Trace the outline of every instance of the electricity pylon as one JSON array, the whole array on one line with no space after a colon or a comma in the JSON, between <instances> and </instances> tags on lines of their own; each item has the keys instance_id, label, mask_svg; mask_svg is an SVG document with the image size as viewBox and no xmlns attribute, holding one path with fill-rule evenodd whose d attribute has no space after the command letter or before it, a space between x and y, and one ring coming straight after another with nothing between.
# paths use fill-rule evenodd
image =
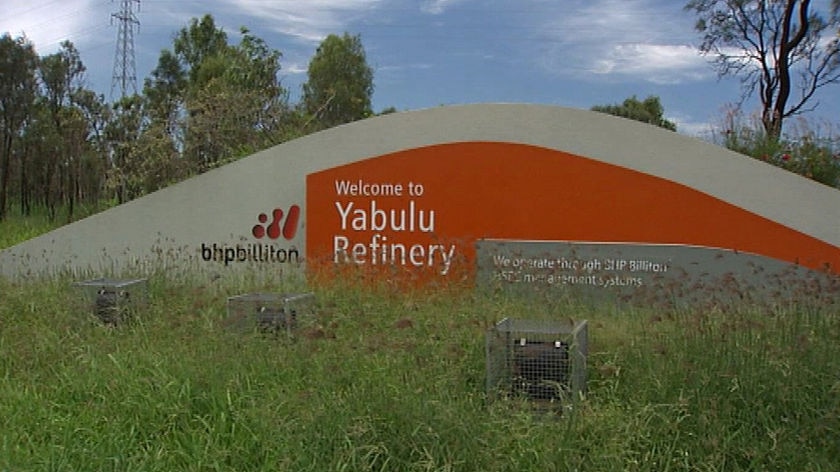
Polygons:
<instances>
[{"instance_id":1,"label":"electricity pylon","mask_svg":"<svg viewBox=\"0 0 840 472\"><path fill-rule=\"evenodd\" d=\"M139 27L139 21L135 13L134 6L135 2L139 11L140 0L120 0L120 11L111 14L113 20L117 21L118 30L110 95L113 101L115 91L118 87L120 94L118 98L124 98L130 90L132 94L137 94L137 84L135 60L134 41L135 28Z\"/></svg>"}]
</instances>

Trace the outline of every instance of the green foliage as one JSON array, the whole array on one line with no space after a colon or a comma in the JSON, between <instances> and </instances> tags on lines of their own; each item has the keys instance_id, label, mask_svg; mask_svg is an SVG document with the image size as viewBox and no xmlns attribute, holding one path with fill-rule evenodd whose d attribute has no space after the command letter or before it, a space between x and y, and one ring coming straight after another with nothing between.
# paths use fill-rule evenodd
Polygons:
<instances>
[{"instance_id":1,"label":"green foliage","mask_svg":"<svg viewBox=\"0 0 840 472\"><path fill-rule=\"evenodd\" d=\"M22 217L13 213L6 216L8 217L0 222L0 250L1 250L27 240L48 232L56 228L58 224L50 222L46 217Z\"/></svg>"},{"instance_id":2,"label":"green foliage","mask_svg":"<svg viewBox=\"0 0 840 472\"><path fill-rule=\"evenodd\" d=\"M48 150L42 158L46 164L45 175L48 184L42 188L44 205L49 209L51 216L55 217L59 205L66 204L68 211L68 222L73 221L75 208L82 195L81 180L85 157L104 150L94 148L96 141L90 137L98 131L102 107L98 97L92 92L85 89L83 75L86 69L79 52L71 41L63 41L59 52L40 58L39 73L42 90L38 102L45 120L43 124L54 138L46 144ZM95 192L91 192L90 201L99 197ZM98 187L100 178L95 180L94 188ZM55 177L55 185L51 180Z\"/></svg>"},{"instance_id":3,"label":"green foliage","mask_svg":"<svg viewBox=\"0 0 840 472\"><path fill-rule=\"evenodd\" d=\"M195 18L191 19L189 26L181 29L174 41L174 52L181 61L183 67L188 71L190 84L199 88L215 75L214 70L219 70L217 59L222 56L226 55L228 49L227 36L223 30L217 28L212 15L207 14L199 20Z\"/></svg>"},{"instance_id":4,"label":"green foliage","mask_svg":"<svg viewBox=\"0 0 840 472\"><path fill-rule=\"evenodd\" d=\"M36 74L38 59L32 44L23 38L14 39L6 32L0 38L0 75L0 221L5 219L8 205L7 201L13 152L16 142L22 131L30 110L34 105L37 89Z\"/></svg>"},{"instance_id":5,"label":"green foliage","mask_svg":"<svg viewBox=\"0 0 840 472\"><path fill-rule=\"evenodd\" d=\"M346 33L342 36L330 35L320 44L308 67L308 80L303 86L303 107L309 115L315 118L322 128L326 128L372 116L371 99L373 91L373 69L367 64L365 52L359 35L353 36Z\"/></svg>"},{"instance_id":6,"label":"green foliage","mask_svg":"<svg viewBox=\"0 0 840 472\"><path fill-rule=\"evenodd\" d=\"M567 303L545 304L452 292L399 293L339 285L315 287L317 309L308 328L290 340L234 330L226 322L225 302L229 295L262 291L293 293L303 289L300 280L262 280L229 274L211 285L196 277L159 273L149 277L149 304L136 312L135 322L115 329L101 326L64 277L25 284L0 279L0 426L0 469L17 470L511 470L707 470L711 471L834 470L839 452L840 410L838 373L840 366L840 319L835 311L804 311L653 314L645 310L627 310L617 314ZM589 395L558 417L534 413L527 403L501 401L488 403L484 393L484 337L486 328L503 317L571 317L590 321Z\"/></svg>"},{"instance_id":7,"label":"green foliage","mask_svg":"<svg viewBox=\"0 0 840 472\"><path fill-rule=\"evenodd\" d=\"M175 124L181 130L175 133L182 145L183 156L192 166L192 173L200 173L239 158L246 153L265 148L280 141L285 118L288 114L287 93L277 79L281 53L268 47L263 40L253 35L244 27L240 31L242 38L239 45L229 45L224 31L216 27L212 16L207 15L199 21L194 19L189 27L182 29L175 41L174 49L178 64L173 64L170 55L162 54L160 67L163 89L152 93L156 97L171 97L157 102L179 104L185 111L183 121Z\"/></svg>"},{"instance_id":8,"label":"green foliage","mask_svg":"<svg viewBox=\"0 0 840 472\"><path fill-rule=\"evenodd\" d=\"M156 68L152 71L151 76L145 80L143 93L146 100L146 112L150 120L162 124L173 141L177 143L178 135L178 116L184 99L183 95L187 85L186 75L177 56L171 50L163 50L160 54Z\"/></svg>"},{"instance_id":9,"label":"green foliage","mask_svg":"<svg viewBox=\"0 0 840 472\"><path fill-rule=\"evenodd\" d=\"M6 219L0 222L0 250L7 248L49 232L63 225L67 218L67 208L59 208L57 217L51 217L46 209L42 207L34 206L29 215L23 215L13 210L9 212ZM81 218L91 215L113 206L116 202L103 202L93 205L83 204L75 210L77 216Z\"/></svg>"},{"instance_id":10,"label":"green foliage","mask_svg":"<svg viewBox=\"0 0 840 472\"><path fill-rule=\"evenodd\" d=\"M664 118L664 109L658 96L649 96L644 101L640 101L634 96L624 100L623 104L594 106L590 110L626 118L661 127L672 131L676 131L676 125L672 122Z\"/></svg>"},{"instance_id":11,"label":"green foliage","mask_svg":"<svg viewBox=\"0 0 840 472\"><path fill-rule=\"evenodd\" d=\"M289 106L287 92L278 79L282 54L242 27L238 44L228 43L228 36L209 15L193 19L174 36L172 48L163 50L150 77L145 80L142 95L124 97L107 107L103 98L84 88L83 74L85 70L79 52L70 41L63 42L58 52L39 58L26 38L13 39L6 33L0 39L0 62L3 72L0 82L0 117L2 144L0 151L0 221L5 217L15 196L19 198L21 213L28 214L35 207L46 208L53 219L66 208L67 223L78 217L74 209L113 198L122 203L249 154L302 135L306 125L306 116Z\"/></svg>"},{"instance_id":12,"label":"green foliage","mask_svg":"<svg viewBox=\"0 0 840 472\"><path fill-rule=\"evenodd\" d=\"M769 136L760 125L751 125L745 122L739 113L730 113L727 117L722 136L717 139L720 144L732 150L771 164L832 187L840 188L840 139L830 133L823 135L803 121L796 133L776 138Z\"/></svg>"}]
</instances>

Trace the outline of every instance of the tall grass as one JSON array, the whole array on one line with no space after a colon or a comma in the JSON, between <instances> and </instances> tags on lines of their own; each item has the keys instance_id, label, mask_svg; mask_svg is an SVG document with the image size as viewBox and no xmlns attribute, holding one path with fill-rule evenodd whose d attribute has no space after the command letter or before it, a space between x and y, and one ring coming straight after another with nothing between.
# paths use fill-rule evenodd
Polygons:
<instances>
[{"instance_id":1,"label":"tall grass","mask_svg":"<svg viewBox=\"0 0 840 472\"><path fill-rule=\"evenodd\" d=\"M10 214L5 221L0 221L0 250L9 247L47 232L58 227L57 223L51 222L45 217L38 216L34 217L22 217L15 214Z\"/></svg>"},{"instance_id":2,"label":"tall grass","mask_svg":"<svg viewBox=\"0 0 840 472\"><path fill-rule=\"evenodd\" d=\"M0 280L0 470L248 470L447 470L482 471L565 470L696 471L835 470L840 462L840 318L835 308L768 310L747 307L725 312L656 312L644 309L587 306L570 300L548 302L454 290L408 291L336 283L312 287L293 279L273 280L248 274L211 281L163 272L149 275L149 303L138 309L133 322L113 329L100 324L68 277L27 282ZM488 401L484 391L484 337L486 330L503 317L589 319L590 345L588 395L561 416L538 414L526 402ZM318 307L292 339L268 337L229 326L226 309L227 296L262 291L284 293L314 290ZM43 230L46 226L3 222L0 247Z\"/></svg>"},{"instance_id":3,"label":"tall grass","mask_svg":"<svg viewBox=\"0 0 840 472\"><path fill-rule=\"evenodd\" d=\"M812 311L677 313L586 308L569 302L539 305L525 300L454 291L400 292L338 285L304 287L299 281L244 278L215 284L157 274L149 277L149 303L137 312L135 322L113 329L100 325L66 278L27 283L0 281L0 470L483 470L636 470L640 471L835 470L840 460L840 319L835 312ZM525 402L487 402L484 391L484 335L487 328L505 316L588 319L590 324L589 393L573 410L558 417L536 414ZM226 297L248 291L292 292L311 289L317 294L317 310L292 340L231 329L226 323Z\"/></svg>"},{"instance_id":4,"label":"tall grass","mask_svg":"<svg viewBox=\"0 0 840 472\"><path fill-rule=\"evenodd\" d=\"M0 221L0 250L14 245L50 231L68 223L70 219L67 209L63 207L57 209L54 216L50 219L48 209L41 207L34 207L29 215L23 215L15 208L9 209L6 218ZM115 204L115 202L104 201L95 205L77 205L72 220L78 220L103 210Z\"/></svg>"}]
</instances>

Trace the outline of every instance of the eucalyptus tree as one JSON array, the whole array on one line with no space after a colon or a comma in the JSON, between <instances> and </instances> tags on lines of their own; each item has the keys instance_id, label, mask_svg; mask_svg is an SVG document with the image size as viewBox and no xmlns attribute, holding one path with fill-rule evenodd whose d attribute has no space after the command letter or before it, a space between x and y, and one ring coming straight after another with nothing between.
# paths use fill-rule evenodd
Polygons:
<instances>
[{"instance_id":1,"label":"eucalyptus tree","mask_svg":"<svg viewBox=\"0 0 840 472\"><path fill-rule=\"evenodd\" d=\"M78 186L82 155L88 138L86 123L77 105L77 99L83 88L83 75L86 69L76 48L71 41L63 41L58 52L41 58L39 72L42 89L41 99L54 129L54 139L59 140L53 144L54 152L47 155L45 174L46 182L44 202L51 218L55 218L57 205L67 203L68 219L72 219L79 190Z\"/></svg>"},{"instance_id":2,"label":"eucalyptus tree","mask_svg":"<svg viewBox=\"0 0 840 472\"><path fill-rule=\"evenodd\" d=\"M109 159L109 149L105 134L105 130L111 119L112 112L102 95L85 88L77 91L74 96L75 108L84 124L83 148L81 152L78 169L77 177L78 196L82 201L90 205L97 206L102 198L106 180L107 171L110 166Z\"/></svg>"},{"instance_id":3,"label":"eucalyptus tree","mask_svg":"<svg viewBox=\"0 0 840 472\"><path fill-rule=\"evenodd\" d=\"M2 142L0 149L0 222L6 218L8 203L8 189L16 141L23 131L24 126L31 113L37 93L36 73L38 65L38 57L32 44L25 37L13 38L7 33L0 37L0 135Z\"/></svg>"},{"instance_id":4,"label":"eucalyptus tree","mask_svg":"<svg viewBox=\"0 0 840 472\"><path fill-rule=\"evenodd\" d=\"M277 143L288 111L286 92L278 80L281 53L268 47L264 41L242 28L240 43L220 51L217 55L206 57L188 90L187 108L189 121L189 133L185 142L185 151L198 163L200 172Z\"/></svg>"},{"instance_id":5,"label":"eucalyptus tree","mask_svg":"<svg viewBox=\"0 0 840 472\"><path fill-rule=\"evenodd\" d=\"M145 79L143 93L146 100L145 107L149 120L160 124L176 145L182 141L179 122L184 102L184 95L188 81L185 70L178 57L171 50L165 49L160 54L157 65L149 78Z\"/></svg>"},{"instance_id":6,"label":"eucalyptus tree","mask_svg":"<svg viewBox=\"0 0 840 472\"><path fill-rule=\"evenodd\" d=\"M157 124L170 136L174 147L191 166L193 172L202 172L248 153L276 143L288 108L286 92L278 80L281 54L244 28L240 30L241 40L239 44L230 45L227 33L217 27L211 14L199 19L194 19L175 36L172 49L163 51L151 78L146 80L144 94L148 101L150 126Z\"/></svg>"},{"instance_id":7,"label":"eucalyptus tree","mask_svg":"<svg viewBox=\"0 0 840 472\"><path fill-rule=\"evenodd\" d=\"M138 161L143 158L138 151L138 142L148 124L147 109L143 106L152 100L136 95L123 97L111 105L110 118L104 130L104 139L108 147L108 158L105 173L105 189L107 198L114 198L119 205L141 195L140 186L136 183L140 177L141 167Z\"/></svg>"},{"instance_id":8,"label":"eucalyptus tree","mask_svg":"<svg viewBox=\"0 0 840 472\"><path fill-rule=\"evenodd\" d=\"M785 119L814 109L818 105L814 94L822 88L840 82L840 19L837 0L833 0L833 7L828 14L819 11L810 0L690 0L684 7L697 15L696 29L703 36L699 51L713 57L716 70L720 76L736 76L742 83L742 101L755 95L761 106L761 122L767 137L774 141L780 139Z\"/></svg>"},{"instance_id":9,"label":"eucalyptus tree","mask_svg":"<svg viewBox=\"0 0 840 472\"><path fill-rule=\"evenodd\" d=\"M112 118L106 129L106 139L110 145L110 164L107 172L106 187L109 195L116 199L117 203L123 203L159 189L183 179L188 175L172 138L168 119L150 119L151 116L163 116L148 97L129 96L114 104Z\"/></svg>"},{"instance_id":10,"label":"eucalyptus tree","mask_svg":"<svg viewBox=\"0 0 840 472\"><path fill-rule=\"evenodd\" d=\"M303 105L306 112L324 128L330 127L368 117L372 114L371 107L371 100L374 88L372 68L368 65L364 48L359 35L352 36L345 32L343 36L329 35L321 42L309 64L307 81L303 86Z\"/></svg>"}]
</instances>

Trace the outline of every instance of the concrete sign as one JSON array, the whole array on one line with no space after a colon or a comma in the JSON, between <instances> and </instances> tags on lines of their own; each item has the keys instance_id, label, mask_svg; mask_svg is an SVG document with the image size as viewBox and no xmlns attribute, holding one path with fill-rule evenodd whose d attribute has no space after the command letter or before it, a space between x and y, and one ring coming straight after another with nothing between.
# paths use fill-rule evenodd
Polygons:
<instances>
[{"instance_id":1,"label":"concrete sign","mask_svg":"<svg viewBox=\"0 0 840 472\"><path fill-rule=\"evenodd\" d=\"M670 244L589 243L564 241L514 241L482 240L477 243L478 285L485 288L552 297L573 294L582 300L595 301L609 300L647 306L687 306L709 308L744 304L774 306L790 304L822 304L840 302L840 284L836 278L824 272L758 255L726 249Z\"/></svg>"},{"instance_id":2,"label":"concrete sign","mask_svg":"<svg viewBox=\"0 0 840 472\"><path fill-rule=\"evenodd\" d=\"M710 144L647 125L594 112L536 105L471 105L393 114L349 124L286 143L0 252L0 273L8 277L61 272L142 272L160 264L222 274L239 269L270 271L341 269L368 271L382 276L441 282L466 281L507 290L560 285L581 293L610 293L620 298L679 285L681 270L705 280L733 275L751 278L745 267L760 266L774 272L792 269L833 279L840 265L840 192Z\"/></svg>"}]
</instances>

